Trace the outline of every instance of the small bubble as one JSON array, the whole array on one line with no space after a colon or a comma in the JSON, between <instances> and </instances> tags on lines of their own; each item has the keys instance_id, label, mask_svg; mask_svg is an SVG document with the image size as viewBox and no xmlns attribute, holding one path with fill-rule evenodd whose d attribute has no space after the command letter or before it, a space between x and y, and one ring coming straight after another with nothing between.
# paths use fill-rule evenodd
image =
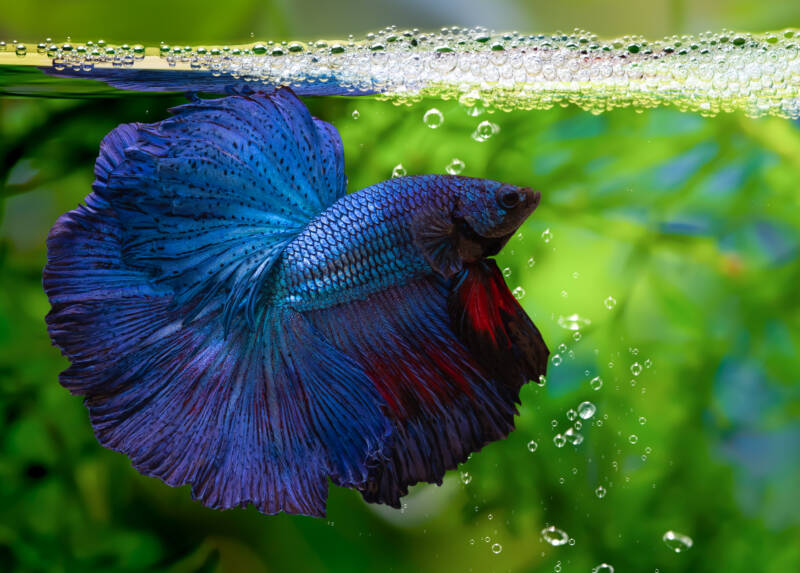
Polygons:
<instances>
[{"instance_id":1,"label":"small bubble","mask_svg":"<svg viewBox=\"0 0 800 573\"><path fill-rule=\"evenodd\" d=\"M598 486L595 490L595 495L600 499L604 498L607 492L605 488L602 486Z\"/></svg>"},{"instance_id":2,"label":"small bubble","mask_svg":"<svg viewBox=\"0 0 800 573\"><path fill-rule=\"evenodd\" d=\"M484 142L486 141L495 134L499 132L500 129L498 125L488 121L482 121L477 126L471 137L478 142Z\"/></svg>"},{"instance_id":3,"label":"small bubble","mask_svg":"<svg viewBox=\"0 0 800 573\"><path fill-rule=\"evenodd\" d=\"M25 56L27 52L27 48L25 44L19 43L15 45L15 52L17 56Z\"/></svg>"},{"instance_id":4,"label":"small bubble","mask_svg":"<svg viewBox=\"0 0 800 573\"><path fill-rule=\"evenodd\" d=\"M601 389L603 386L603 381L601 377L598 376L591 379L589 383L591 388L596 391Z\"/></svg>"},{"instance_id":5,"label":"small bubble","mask_svg":"<svg viewBox=\"0 0 800 573\"><path fill-rule=\"evenodd\" d=\"M542 536L546 542L553 546L560 546L568 543L569 537L566 532L553 526L549 526L540 531Z\"/></svg>"},{"instance_id":6,"label":"small bubble","mask_svg":"<svg viewBox=\"0 0 800 573\"><path fill-rule=\"evenodd\" d=\"M464 485L468 485L472 481L472 477L470 473L468 472L461 472L461 480Z\"/></svg>"},{"instance_id":7,"label":"small bubble","mask_svg":"<svg viewBox=\"0 0 800 573\"><path fill-rule=\"evenodd\" d=\"M632 444L636 444L638 441L638 436L634 434L633 434L629 436L628 441Z\"/></svg>"},{"instance_id":8,"label":"small bubble","mask_svg":"<svg viewBox=\"0 0 800 573\"><path fill-rule=\"evenodd\" d=\"M562 448L566 443L566 438L561 434L556 434L553 439L554 444L558 448Z\"/></svg>"},{"instance_id":9,"label":"small bubble","mask_svg":"<svg viewBox=\"0 0 800 573\"><path fill-rule=\"evenodd\" d=\"M494 516L492 515L494 514L490 513L487 515L487 519L490 520L492 520Z\"/></svg>"},{"instance_id":10,"label":"small bubble","mask_svg":"<svg viewBox=\"0 0 800 573\"><path fill-rule=\"evenodd\" d=\"M554 354L551 358L551 363L552 363L554 367L558 367L562 362L562 357L558 354Z\"/></svg>"},{"instance_id":11,"label":"small bubble","mask_svg":"<svg viewBox=\"0 0 800 573\"><path fill-rule=\"evenodd\" d=\"M582 336L580 332L578 331L576 331L572 333L573 340L577 342L581 340Z\"/></svg>"},{"instance_id":12,"label":"small bubble","mask_svg":"<svg viewBox=\"0 0 800 573\"><path fill-rule=\"evenodd\" d=\"M615 307L617 303L616 299L610 296L604 300L604 305L607 309L611 310Z\"/></svg>"},{"instance_id":13,"label":"small bubble","mask_svg":"<svg viewBox=\"0 0 800 573\"><path fill-rule=\"evenodd\" d=\"M442 112L435 108L432 108L425 112L423 117L423 121L428 128L434 129L438 128L443 123L444 119Z\"/></svg>"},{"instance_id":14,"label":"small bubble","mask_svg":"<svg viewBox=\"0 0 800 573\"><path fill-rule=\"evenodd\" d=\"M581 444L584 439L583 435L577 432L572 428L568 428L565 433L563 437L571 443L571 444L576 446Z\"/></svg>"},{"instance_id":15,"label":"small bubble","mask_svg":"<svg viewBox=\"0 0 800 573\"><path fill-rule=\"evenodd\" d=\"M542 232L541 236L543 240L545 243L549 243L552 239L553 238L553 234L549 228L547 228Z\"/></svg>"},{"instance_id":16,"label":"small bubble","mask_svg":"<svg viewBox=\"0 0 800 573\"><path fill-rule=\"evenodd\" d=\"M652 367L652 360L650 359L646 359L644 362L644 366L649 369L650 368Z\"/></svg>"},{"instance_id":17,"label":"small bubble","mask_svg":"<svg viewBox=\"0 0 800 573\"><path fill-rule=\"evenodd\" d=\"M533 267L535 264L535 259L532 257L528 259L527 263L529 267Z\"/></svg>"},{"instance_id":18,"label":"small bubble","mask_svg":"<svg viewBox=\"0 0 800 573\"><path fill-rule=\"evenodd\" d=\"M538 446L537 442L533 440L532 440L528 442L527 447L528 451L530 452L534 452L537 450Z\"/></svg>"},{"instance_id":19,"label":"small bubble","mask_svg":"<svg viewBox=\"0 0 800 573\"><path fill-rule=\"evenodd\" d=\"M556 428L558 425L558 421L556 419L552 419L554 420L551 420L551 426L552 428Z\"/></svg>"},{"instance_id":20,"label":"small bubble","mask_svg":"<svg viewBox=\"0 0 800 573\"><path fill-rule=\"evenodd\" d=\"M578 414L575 410L571 408L567 411L566 416L568 420L573 421L577 418Z\"/></svg>"},{"instance_id":21,"label":"small bubble","mask_svg":"<svg viewBox=\"0 0 800 573\"><path fill-rule=\"evenodd\" d=\"M502 272L503 276L507 278L511 276L512 274L512 269L509 267L505 267Z\"/></svg>"},{"instance_id":22,"label":"small bubble","mask_svg":"<svg viewBox=\"0 0 800 573\"><path fill-rule=\"evenodd\" d=\"M645 448L645 453L649 455L650 454L652 453L652 448L648 446L648 447Z\"/></svg>"},{"instance_id":23,"label":"small bubble","mask_svg":"<svg viewBox=\"0 0 800 573\"><path fill-rule=\"evenodd\" d=\"M638 376L641 374L642 370L642 365L637 362L636 362L632 364L630 368L631 372L634 376Z\"/></svg>"},{"instance_id":24,"label":"small bubble","mask_svg":"<svg viewBox=\"0 0 800 573\"><path fill-rule=\"evenodd\" d=\"M641 416L643 417L639 417L638 421L640 425L642 425L646 424L647 421L645 417Z\"/></svg>"},{"instance_id":25,"label":"small bubble","mask_svg":"<svg viewBox=\"0 0 800 573\"><path fill-rule=\"evenodd\" d=\"M606 563L602 563L592 569L592 573L614 573L614 567Z\"/></svg>"},{"instance_id":26,"label":"small bubble","mask_svg":"<svg viewBox=\"0 0 800 573\"><path fill-rule=\"evenodd\" d=\"M526 292L521 286L519 286L514 289L513 288L512 295L518 300L520 300L525 296Z\"/></svg>"},{"instance_id":27,"label":"small bubble","mask_svg":"<svg viewBox=\"0 0 800 573\"><path fill-rule=\"evenodd\" d=\"M461 173L465 167L465 163L461 160L457 158L453 158L447 166L445 171L449 174L453 175L457 175Z\"/></svg>"},{"instance_id":28,"label":"small bubble","mask_svg":"<svg viewBox=\"0 0 800 573\"><path fill-rule=\"evenodd\" d=\"M568 541L568 545L573 546L574 546L576 542L574 538L570 538Z\"/></svg>"},{"instance_id":29,"label":"small bubble","mask_svg":"<svg viewBox=\"0 0 800 573\"><path fill-rule=\"evenodd\" d=\"M592 325L590 318L583 317L576 313L564 316L560 315L556 323L562 328L569 330L576 331L583 327Z\"/></svg>"},{"instance_id":30,"label":"small bubble","mask_svg":"<svg viewBox=\"0 0 800 573\"><path fill-rule=\"evenodd\" d=\"M360 114L359 110L355 109L354 109L351 115L354 120L358 120L360 116Z\"/></svg>"},{"instance_id":31,"label":"small bubble","mask_svg":"<svg viewBox=\"0 0 800 573\"><path fill-rule=\"evenodd\" d=\"M596 412L596 406L592 403L588 401L584 401L579 404L578 409L578 413L581 418L585 420L590 419Z\"/></svg>"},{"instance_id":32,"label":"small bubble","mask_svg":"<svg viewBox=\"0 0 800 573\"><path fill-rule=\"evenodd\" d=\"M662 539L667 546L670 549L677 553L683 552L689 549L693 546L693 540L689 537L683 534L670 530L663 535Z\"/></svg>"},{"instance_id":33,"label":"small bubble","mask_svg":"<svg viewBox=\"0 0 800 573\"><path fill-rule=\"evenodd\" d=\"M498 543L494 543L491 547L491 551L495 554L499 554L502 550L502 546Z\"/></svg>"},{"instance_id":34,"label":"small bubble","mask_svg":"<svg viewBox=\"0 0 800 573\"><path fill-rule=\"evenodd\" d=\"M397 164L393 169L392 174L392 178L405 176L407 172L406 171L405 167L401 164Z\"/></svg>"}]
</instances>

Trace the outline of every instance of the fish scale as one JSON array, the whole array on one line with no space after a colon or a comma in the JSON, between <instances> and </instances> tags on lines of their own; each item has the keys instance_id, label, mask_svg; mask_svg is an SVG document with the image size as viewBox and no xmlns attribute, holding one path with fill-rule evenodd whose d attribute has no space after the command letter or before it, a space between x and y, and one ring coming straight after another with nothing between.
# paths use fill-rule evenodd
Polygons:
<instances>
[{"instance_id":1,"label":"fish scale","mask_svg":"<svg viewBox=\"0 0 800 573\"><path fill-rule=\"evenodd\" d=\"M413 242L410 230L412 218L425 202L433 199L435 208L444 208L454 190L443 193L428 175L393 179L343 197L309 223L306 229L287 245L276 272L280 280L268 304L290 306L300 311L319 309L365 297L390 285L402 285L434 272L425 258Z\"/></svg>"}]
</instances>

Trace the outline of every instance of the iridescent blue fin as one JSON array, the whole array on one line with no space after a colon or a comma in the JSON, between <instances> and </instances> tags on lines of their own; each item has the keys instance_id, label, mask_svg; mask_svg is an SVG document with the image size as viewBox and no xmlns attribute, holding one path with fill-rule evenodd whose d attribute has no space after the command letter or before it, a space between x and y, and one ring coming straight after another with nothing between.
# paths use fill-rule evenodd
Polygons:
<instances>
[{"instance_id":1,"label":"iridescent blue fin","mask_svg":"<svg viewBox=\"0 0 800 573\"><path fill-rule=\"evenodd\" d=\"M96 167L97 179L85 204L59 218L48 237L48 261L42 278L53 308L47 318L50 336L73 364L61 375L61 383L74 393L84 395L96 435L102 444L127 454L138 470L174 486L191 483L193 495L211 508L227 508L253 504L261 511L324 515L328 479L355 488L368 479L364 460L380 456L390 427L380 411L382 400L367 374L323 338L305 317L290 310L254 305L251 320L229 320L257 294L251 283L260 283L286 240L344 190L340 145L331 126L310 118L304 107L287 91L271 96L238 97L183 105L174 118L149 126L134 124L120 126L105 138Z\"/></svg>"},{"instance_id":2,"label":"iridescent blue fin","mask_svg":"<svg viewBox=\"0 0 800 573\"><path fill-rule=\"evenodd\" d=\"M372 380L387 405L386 414L391 421L393 430L385 452L370 459L368 481L359 488L365 500L399 507L399 498L407 492L409 485L422 481L440 483L446 470L454 468L472 452L491 442L506 436L512 429L520 385L507 383L474 359L472 351L452 328L447 303L451 288L450 281L439 278L428 278L370 295L367 299L306 313L326 338L348 355Z\"/></svg>"},{"instance_id":3,"label":"iridescent blue fin","mask_svg":"<svg viewBox=\"0 0 800 573\"><path fill-rule=\"evenodd\" d=\"M96 193L113 204L126 234L123 257L127 265L146 271L154 283L171 287L179 303L193 303L193 316L221 295L225 300L225 321L227 328L240 311L253 327L255 310L269 272L287 243L315 216L344 194L346 183L341 142L333 126L311 117L304 105L289 90L281 90L269 96L235 96L212 100L199 100L173 109L174 116L155 124L121 126L104 141L98 164L117 161L119 140L130 144L129 131L136 129L136 142L124 148L124 160L117 163Z\"/></svg>"}]
</instances>

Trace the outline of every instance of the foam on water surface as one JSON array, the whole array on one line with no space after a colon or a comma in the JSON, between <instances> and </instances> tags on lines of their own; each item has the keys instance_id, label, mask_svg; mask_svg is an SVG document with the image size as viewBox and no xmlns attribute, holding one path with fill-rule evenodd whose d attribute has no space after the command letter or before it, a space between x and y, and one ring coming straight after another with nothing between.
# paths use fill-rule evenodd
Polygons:
<instances>
[{"instance_id":1,"label":"foam on water surface","mask_svg":"<svg viewBox=\"0 0 800 573\"><path fill-rule=\"evenodd\" d=\"M360 39L307 42L260 42L234 47L111 45L101 41L80 43L47 41L36 44L5 42L0 45L0 70L7 66L35 66L53 75L101 80L117 88L140 91L190 91L221 92L246 85L257 89L288 85L301 95L376 95L402 104L418 102L423 96L457 100L466 107L482 106L503 110L542 109L573 104L595 113L621 107L644 109L667 105L708 115L739 110L753 116L800 117L800 30L758 34L726 32L669 37L653 42L633 35L606 41L579 29L570 34L538 35L493 32L483 29L445 28L433 34L390 27Z\"/></svg>"}]
</instances>

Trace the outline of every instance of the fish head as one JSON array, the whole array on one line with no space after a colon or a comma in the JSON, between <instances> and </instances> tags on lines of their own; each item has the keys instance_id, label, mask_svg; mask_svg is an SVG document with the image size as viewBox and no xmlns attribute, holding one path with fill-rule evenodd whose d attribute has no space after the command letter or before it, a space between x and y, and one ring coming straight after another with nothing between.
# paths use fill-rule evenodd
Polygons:
<instances>
[{"instance_id":1,"label":"fish head","mask_svg":"<svg viewBox=\"0 0 800 573\"><path fill-rule=\"evenodd\" d=\"M491 180L464 177L458 179L455 186L454 195L453 223L458 236L457 247L461 259L467 262L473 262L478 259L497 254L526 219L537 207L541 198L540 192L527 187L522 187Z\"/></svg>"}]
</instances>

